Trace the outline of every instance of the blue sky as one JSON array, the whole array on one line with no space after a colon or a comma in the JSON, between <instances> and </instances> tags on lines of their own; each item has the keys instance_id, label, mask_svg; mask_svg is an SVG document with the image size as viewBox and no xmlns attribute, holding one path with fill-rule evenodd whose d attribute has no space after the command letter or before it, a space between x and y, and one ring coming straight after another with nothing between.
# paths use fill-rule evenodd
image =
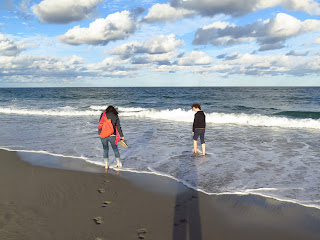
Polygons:
<instances>
[{"instance_id":1,"label":"blue sky","mask_svg":"<svg viewBox=\"0 0 320 240\"><path fill-rule=\"evenodd\" d=\"M174 0L164 1L146 0L116 1L96 0L2 0L0 4L0 87L98 86L278 86L320 86L320 2L313 0Z\"/></svg>"}]
</instances>

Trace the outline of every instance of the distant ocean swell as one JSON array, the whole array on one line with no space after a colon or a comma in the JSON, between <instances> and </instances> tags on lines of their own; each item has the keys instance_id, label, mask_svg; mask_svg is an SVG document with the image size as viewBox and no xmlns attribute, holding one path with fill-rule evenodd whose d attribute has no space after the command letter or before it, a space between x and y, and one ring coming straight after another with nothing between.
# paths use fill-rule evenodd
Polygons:
<instances>
[{"instance_id":1,"label":"distant ocean swell","mask_svg":"<svg viewBox=\"0 0 320 240\"><path fill-rule=\"evenodd\" d=\"M320 113L316 112L283 112L277 113L271 116L256 114L234 113L220 113L214 112L210 113L206 112L206 119L207 123L223 125L226 124L246 126L263 127L293 128L312 129L316 129L320 130L320 120L316 117L320 117ZM191 110L187 111L183 109L163 110L153 109L120 107L118 108L121 117L137 118L170 121L185 122L192 123L194 114ZM7 114L32 115L35 116L62 116L67 117L88 116L92 117L95 116L99 116L104 107L98 106L90 106L90 108L86 110L80 110L73 107L66 107L54 109L34 109L0 108L0 113ZM285 117L286 114L289 117Z\"/></svg>"}]
</instances>

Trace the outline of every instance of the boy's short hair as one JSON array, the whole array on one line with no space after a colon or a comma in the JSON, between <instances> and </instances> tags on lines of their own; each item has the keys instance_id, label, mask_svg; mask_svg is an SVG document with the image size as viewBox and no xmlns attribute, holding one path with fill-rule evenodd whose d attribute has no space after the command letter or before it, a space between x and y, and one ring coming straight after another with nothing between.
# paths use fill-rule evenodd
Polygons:
<instances>
[{"instance_id":1,"label":"boy's short hair","mask_svg":"<svg viewBox=\"0 0 320 240\"><path fill-rule=\"evenodd\" d=\"M201 105L198 103L193 103L191 107L193 108L197 108L201 110Z\"/></svg>"}]
</instances>

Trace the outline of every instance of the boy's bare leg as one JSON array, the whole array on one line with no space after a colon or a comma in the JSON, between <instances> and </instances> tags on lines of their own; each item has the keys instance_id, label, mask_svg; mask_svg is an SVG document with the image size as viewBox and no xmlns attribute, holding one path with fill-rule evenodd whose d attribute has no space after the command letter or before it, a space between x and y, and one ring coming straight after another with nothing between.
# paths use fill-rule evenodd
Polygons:
<instances>
[{"instance_id":1,"label":"boy's bare leg","mask_svg":"<svg viewBox=\"0 0 320 240\"><path fill-rule=\"evenodd\" d=\"M194 153L197 153L197 141L195 139L193 142L194 149Z\"/></svg>"},{"instance_id":2,"label":"boy's bare leg","mask_svg":"<svg viewBox=\"0 0 320 240\"><path fill-rule=\"evenodd\" d=\"M205 155L206 147L205 148L205 143L203 143L202 146L202 151L203 155Z\"/></svg>"}]
</instances>

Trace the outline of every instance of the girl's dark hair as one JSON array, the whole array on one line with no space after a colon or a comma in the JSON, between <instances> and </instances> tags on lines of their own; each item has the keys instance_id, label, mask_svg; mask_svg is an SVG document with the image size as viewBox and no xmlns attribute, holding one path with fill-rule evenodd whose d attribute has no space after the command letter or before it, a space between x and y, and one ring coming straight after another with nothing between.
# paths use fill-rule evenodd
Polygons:
<instances>
[{"instance_id":1,"label":"girl's dark hair","mask_svg":"<svg viewBox=\"0 0 320 240\"><path fill-rule=\"evenodd\" d=\"M197 108L201 110L201 105L198 103L193 103L191 107L194 108L192 107Z\"/></svg>"},{"instance_id":2,"label":"girl's dark hair","mask_svg":"<svg viewBox=\"0 0 320 240\"><path fill-rule=\"evenodd\" d=\"M105 109L106 113L110 112L116 115L117 117L118 115L118 113L116 109L111 105L109 105L106 109L106 111Z\"/></svg>"}]
</instances>

